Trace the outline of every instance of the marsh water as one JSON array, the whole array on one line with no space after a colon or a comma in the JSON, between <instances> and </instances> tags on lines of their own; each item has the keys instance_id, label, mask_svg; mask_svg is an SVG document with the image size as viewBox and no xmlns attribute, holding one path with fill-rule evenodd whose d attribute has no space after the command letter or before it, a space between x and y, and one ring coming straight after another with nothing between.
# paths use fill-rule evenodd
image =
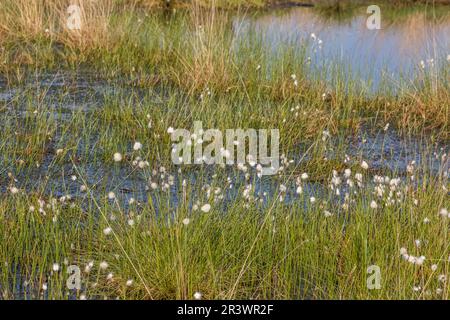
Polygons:
<instances>
[{"instance_id":1,"label":"marsh water","mask_svg":"<svg viewBox=\"0 0 450 320\"><path fill-rule=\"evenodd\" d=\"M305 59L309 62L312 70L319 70L318 75L332 80L332 73L341 72L345 75L350 76L369 91L375 92L383 85L393 88L400 87L402 81L407 83L422 72L437 69L445 63L450 52L450 6L435 8L410 6L401 9L381 8L380 15L380 29L369 29L366 23L371 14L366 12L367 7L360 7L342 12L322 10L312 7L298 7L278 10L256 15L247 14L236 17L233 23L236 37L245 39L250 31L259 35L264 43L277 55L276 48L283 44L299 49L306 43Z\"/></svg>"},{"instance_id":2,"label":"marsh water","mask_svg":"<svg viewBox=\"0 0 450 320\"><path fill-rule=\"evenodd\" d=\"M263 37L264 43L272 50L282 43L299 48L307 41L306 58L310 57L311 69L320 68L327 78L334 66L341 65L357 77L358 81L374 92L384 80L394 87L403 76L407 80L413 73L420 72L420 61L424 60L425 68L438 68L439 64L447 63L446 58L450 51L450 22L448 12L441 13L439 18L430 18L430 13L425 10L414 11L406 15L384 17L382 11L382 29L369 31L366 26L367 14L363 11L354 12L351 16L330 16L313 8L296 7L255 14L240 14L235 17L233 25L236 38L245 37L248 32L259 32ZM62 122L69 121L74 112L89 112L101 107L105 97L118 95L139 90L124 83L111 84L84 71L78 74L60 72L31 77L25 86L14 87L0 81L0 104L3 109L3 116L22 117L26 112L20 101L27 91L42 97ZM425 137L405 138L393 130L367 128L358 135L344 138L348 147L344 153L370 160L374 170L393 170L401 174L405 172L407 164L414 160L436 173L448 170L448 160L441 157L449 151L448 141L431 142ZM129 172L125 169L109 169L98 163L92 162L79 169L85 173L88 184L104 185L107 190L116 190L124 200L132 197L141 202L147 201L148 180L140 175ZM53 168L50 154L39 167L18 173L17 178L25 182L25 189L36 190L45 179L45 192L60 196L66 194L80 197L79 184L68 179L74 172L70 165ZM270 178L258 179L254 176L257 192L273 193L280 181ZM187 176L192 182L207 183L215 173L214 168L206 168L197 172L193 170ZM299 143L299 149L289 156L299 162L308 160L303 156L307 147ZM143 93L145 99L164 100L164 93ZM227 174L232 175L236 185L244 183L243 175L230 170ZM305 192L320 192L321 183L311 183ZM175 204L180 193L177 187L181 184L176 182L171 190ZM328 158L332 159L335 154L331 148ZM175 173L175 179L186 179L186 175L181 178ZM2 184L1 191L5 192L6 184ZM3 173L10 169L3 167ZM233 198L233 190L228 197Z\"/></svg>"}]
</instances>

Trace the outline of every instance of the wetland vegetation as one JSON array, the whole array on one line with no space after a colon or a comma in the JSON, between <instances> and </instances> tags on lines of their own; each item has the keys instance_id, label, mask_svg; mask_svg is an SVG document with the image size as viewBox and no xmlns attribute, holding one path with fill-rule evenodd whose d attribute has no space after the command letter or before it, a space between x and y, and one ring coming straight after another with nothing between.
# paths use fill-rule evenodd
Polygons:
<instances>
[{"instance_id":1,"label":"wetland vegetation","mask_svg":"<svg viewBox=\"0 0 450 320\"><path fill-rule=\"evenodd\" d=\"M3 0L0 6L0 292L3 299L418 299L448 299L450 294L449 132L450 102L450 6L444 1L380 1L382 30L366 29L367 7L358 2L308 1L303 2L229 1L183 1L121 0L83 1ZM258 163L251 161L237 165L173 165L171 155L173 147L170 134L175 127L191 130L195 121L202 121L204 128L280 129L280 167L274 176L261 176ZM81 29L68 29L68 7L73 3L81 9ZM79 290L67 286L69 265L79 267L81 283ZM368 288L368 268L378 266L381 277L379 289ZM202 144L193 137L192 144Z\"/></svg>"}]
</instances>

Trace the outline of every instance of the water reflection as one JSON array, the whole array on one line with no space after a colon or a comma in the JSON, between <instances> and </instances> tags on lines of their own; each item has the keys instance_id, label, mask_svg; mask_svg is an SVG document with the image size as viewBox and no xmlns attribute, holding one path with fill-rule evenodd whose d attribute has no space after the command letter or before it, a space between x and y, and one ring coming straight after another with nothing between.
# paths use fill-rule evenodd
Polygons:
<instances>
[{"instance_id":1,"label":"water reflection","mask_svg":"<svg viewBox=\"0 0 450 320\"><path fill-rule=\"evenodd\" d=\"M302 7L296 7L287 10L273 11L261 15L236 17L234 21L236 37L245 39L249 32L254 31L262 37L264 43L273 49L285 44L300 48L307 42L306 54L311 60L311 68L317 68L323 71L331 80L331 73L338 66L342 67L343 73L357 75L357 79L361 80L372 90L378 89L384 80L388 81L389 85L398 84L400 80L410 81L413 77L414 73L422 69L421 63L423 59L425 69L439 68L442 64L447 63L446 58L450 51L450 9L441 7L439 14L434 19L432 9L424 10L417 10L404 14L381 11L381 30L369 30L366 26L367 15L364 10L353 10L355 14L345 19L333 19L314 8Z\"/></svg>"}]
</instances>

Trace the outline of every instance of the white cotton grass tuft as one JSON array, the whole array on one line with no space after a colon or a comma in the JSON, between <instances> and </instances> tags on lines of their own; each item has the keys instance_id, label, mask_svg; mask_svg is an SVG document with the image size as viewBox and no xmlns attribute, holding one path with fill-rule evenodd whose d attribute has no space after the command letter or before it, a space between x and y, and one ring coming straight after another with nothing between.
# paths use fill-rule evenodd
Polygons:
<instances>
[{"instance_id":1,"label":"white cotton grass tuft","mask_svg":"<svg viewBox=\"0 0 450 320\"><path fill-rule=\"evenodd\" d=\"M105 235L109 235L112 231L112 228L108 227L104 229L103 232Z\"/></svg>"},{"instance_id":2,"label":"white cotton grass tuft","mask_svg":"<svg viewBox=\"0 0 450 320\"><path fill-rule=\"evenodd\" d=\"M201 300L202 298L202 293L200 292L195 292L194 295L193 294L195 300Z\"/></svg>"},{"instance_id":3,"label":"white cotton grass tuft","mask_svg":"<svg viewBox=\"0 0 450 320\"><path fill-rule=\"evenodd\" d=\"M190 223L190 219L188 218L186 218L182 220L182 223L186 226Z\"/></svg>"},{"instance_id":4,"label":"white cotton grass tuft","mask_svg":"<svg viewBox=\"0 0 450 320\"><path fill-rule=\"evenodd\" d=\"M209 212L211 208L211 205L209 204L205 204L201 207L201 211L205 213Z\"/></svg>"},{"instance_id":5,"label":"white cotton grass tuft","mask_svg":"<svg viewBox=\"0 0 450 320\"><path fill-rule=\"evenodd\" d=\"M20 190L16 187L12 187L11 186L10 191L12 194L17 194L19 191Z\"/></svg>"},{"instance_id":6,"label":"white cotton grass tuft","mask_svg":"<svg viewBox=\"0 0 450 320\"><path fill-rule=\"evenodd\" d=\"M133 280L131 279L130 279L126 281L126 286L128 286L128 287L132 285L133 284Z\"/></svg>"},{"instance_id":7,"label":"white cotton grass tuft","mask_svg":"<svg viewBox=\"0 0 450 320\"><path fill-rule=\"evenodd\" d=\"M138 142L135 142L133 146L133 150L137 151L141 149L142 148L142 144L141 143L137 141Z\"/></svg>"},{"instance_id":8,"label":"white cotton grass tuft","mask_svg":"<svg viewBox=\"0 0 450 320\"><path fill-rule=\"evenodd\" d=\"M417 258L416 259L415 264L420 266L421 264L422 266L426 258L424 257L426 256L421 256Z\"/></svg>"},{"instance_id":9,"label":"white cotton grass tuft","mask_svg":"<svg viewBox=\"0 0 450 320\"><path fill-rule=\"evenodd\" d=\"M378 207L378 203L377 205L376 201L372 200L370 204L370 207L373 209L377 209Z\"/></svg>"},{"instance_id":10,"label":"white cotton grass tuft","mask_svg":"<svg viewBox=\"0 0 450 320\"><path fill-rule=\"evenodd\" d=\"M361 167L365 170L369 169L369 164L365 161L363 160L361 163Z\"/></svg>"},{"instance_id":11,"label":"white cotton grass tuft","mask_svg":"<svg viewBox=\"0 0 450 320\"><path fill-rule=\"evenodd\" d=\"M107 269L109 265L108 264L106 261L101 261L99 265L100 269L105 270Z\"/></svg>"},{"instance_id":12,"label":"white cotton grass tuft","mask_svg":"<svg viewBox=\"0 0 450 320\"><path fill-rule=\"evenodd\" d=\"M422 59L420 62L420 65L423 70L425 67L425 63Z\"/></svg>"},{"instance_id":13,"label":"white cotton grass tuft","mask_svg":"<svg viewBox=\"0 0 450 320\"><path fill-rule=\"evenodd\" d=\"M94 265L94 263L95 262L91 261L85 266L84 272L87 273L89 273Z\"/></svg>"},{"instance_id":14,"label":"white cotton grass tuft","mask_svg":"<svg viewBox=\"0 0 450 320\"><path fill-rule=\"evenodd\" d=\"M344 170L344 175L346 178L350 178L351 174L351 169L348 168Z\"/></svg>"},{"instance_id":15,"label":"white cotton grass tuft","mask_svg":"<svg viewBox=\"0 0 450 320\"><path fill-rule=\"evenodd\" d=\"M58 272L60 269L60 265L58 263L54 263L52 266L52 270L55 272Z\"/></svg>"},{"instance_id":16,"label":"white cotton grass tuft","mask_svg":"<svg viewBox=\"0 0 450 320\"><path fill-rule=\"evenodd\" d=\"M114 152L113 159L115 162L119 162L122 161L122 157L121 153L117 152L115 154Z\"/></svg>"},{"instance_id":17,"label":"white cotton grass tuft","mask_svg":"<svg viewBox=\"0 0 450 320\"><path fill-rule=\"evenodd\" d=\"M115 199L115 193L111 191L111 192L108 193L108 198L111 200Z\"/></svg>"}]
</instances>

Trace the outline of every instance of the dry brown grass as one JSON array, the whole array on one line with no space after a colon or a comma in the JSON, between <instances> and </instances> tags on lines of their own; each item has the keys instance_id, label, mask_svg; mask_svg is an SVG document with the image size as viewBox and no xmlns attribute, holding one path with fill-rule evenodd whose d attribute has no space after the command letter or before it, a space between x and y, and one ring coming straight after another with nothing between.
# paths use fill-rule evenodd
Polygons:
<instances>
[{"instance_id":1,"label":"dry brown grass","mask_svg":"<svg viewBox=\"0 0 450 320\"><path fill-rule=\"evenodd\" d=\"M232 55L231 40L226 38L229 33L224 30L229 27L221 13L213 9L204 11L197 5L191 9L190 14L192 29L187 32L185 47L182 47L183 51L177 51L176 54L177 65L181 68L173 70L173 78L177 80L177 84L190 90L197 91L203 90L207 87L213 87L225 90L232 85L233 81L232 75L235 74L232 63L233 59Z\"/></svg>"},{"instance_id":2,"label":"dry brown grass","mask_svg":"<svg viewBox=\"0 0 450 320\"><path fill-rule=\"evenodd\" d=\"M53 41L71 47L75 46L82 51L92 46L107 46L110 41L110 36L112 32L109 29L109 22L113 8L113 0L107 0L96 1L92 0L65 0L61 1L47 0L3 0L0 6L0 43L13 39L29 41L45 37L49 38ZM72 30L68 28L67 23L69 16L67 10L70 5L76 5L80 8L81 18L81 30Z\"/></svg>"}]
</instances>

